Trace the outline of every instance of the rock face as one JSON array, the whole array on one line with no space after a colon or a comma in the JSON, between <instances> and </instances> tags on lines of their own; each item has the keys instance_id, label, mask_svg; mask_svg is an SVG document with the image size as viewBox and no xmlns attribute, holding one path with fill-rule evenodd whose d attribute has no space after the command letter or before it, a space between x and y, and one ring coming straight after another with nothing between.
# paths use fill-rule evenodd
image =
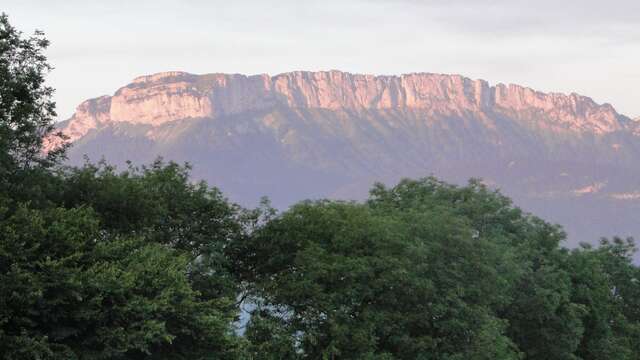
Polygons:
<instances>
[{"instance_id":1,"label":"rock face","mask_svg":"<svg viewBox=\"0 0 640 360\"><path fill-rule=\"evenodd\" d=\"M576 94L546 94L516 85L489 85L486 81L469 79L462 76L420 73L397 76L375 76L329 71L325 72L292 72L274 76L225 74L196 75L180 72L171 72L139 77L112 95L89 100L81 104L73 117L61 125L74 144L70 152L70 162L78 163L85 153L95 160L103 156L111 162L148 162L157 156L179 161L188 161L195 166L195 175L221 187L231 198L244 204L254 204L262 194L270 196L276 205L282 207L307 197L362 198L373 181L394 182L400 178L434 175L457 183L471 177L482 177L487 183L501 188L524 208L565 226L573 241L590 241L604 235L640 235L640 224L636 215L640 209L640 123L617 113L613 107Z\"/></svg>"},{"instance_id":2,"label":"rock face","mask_svg":"<svg viewBox=\"0 0 640 360\"><path fill-rule=\"evenodd\" d=\"M472 80L458 75L412 74L397 76L378 76L353 74L336 71L323 72L293 72L270 77L266 75L251 76L220 74L194 75L181 72L170 72L138 77L130 84L118 90L114 96L89 100L79 106L73 122L83 122L94 127L106 122L125 122L157 126L172 121L193 118L216 118L251 111L267 110L276 106L284 106L294 109L350 110L355 111L413 109L446 116L491 115L496 112L511 115L535 115L550 120L545 125L561 129L602 133L608 133L624 129L629 120L617 114L610 105L598 105L589 98L575 94L544 94L522 86L500 84L492 87L484 80Z\"/></svg>"}]
</instances>

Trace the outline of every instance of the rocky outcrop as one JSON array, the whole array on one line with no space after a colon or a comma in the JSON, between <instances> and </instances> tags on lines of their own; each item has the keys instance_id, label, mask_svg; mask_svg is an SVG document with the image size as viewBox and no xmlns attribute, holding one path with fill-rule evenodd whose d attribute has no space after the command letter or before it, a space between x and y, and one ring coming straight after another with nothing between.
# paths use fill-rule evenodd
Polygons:
<instances>
[{"instance_id":1,"label":"rocky outcrop","mask_svg":"<svg viewBox=\"0 0 640 360\"><path fill-rule=\"evenodd\" d=\"M632 130L636 136L640 136L640 117L633 119L633 123L634 122L631 126L633 130Z\"/></svg>"},{"instance_id":2,"label":"rocky outcrop","mask_svg":"<svg viewBox=\"0 0 640 360\"><path fill-rule=\"evenodd\" d=\"M564 225L573 241L597 240L601 236L622 235L640 235L640 196L640 123L617 113L613 107L576 94L543 93L517 85L494 85L460 76L420 73L397 76L377 76L330 71L326 72L294 72L275 75L195 74L171 72L139 77L110 95L82 102L72 118L60 126L74 144L68 152L70 164L81 164L86 153L92 161L103 158L119 166L130 160L137 164L153 161L157 157L194 164L194 178L204 179L219 187L233 200L245 205L252 205L263 195L269 196L275 205L281 208L305 198L362 198L373 181L392 183L403 177L419 177L433 174L448 181L463 182L470 177L481 177L487 183L500 188L525 209L552 221ZM60 145L50 142L48 149Z\"/></svg>"},{"instance_id":3,"label":"rocky outcrop","mask_svg":"<svg viewBox=\"0 0 640 360\"><path fill-rule=\"evenodd\" d=\"M123 122L156 126L176 120L217 117L282 106L293 109L318 109L358 111L402 109L422 109L427 114L451 117L467 117L471 115L477 119L495 118L496 114L523 121L534 122L536 126L552 129L604 134L627 129L634 125L632 121L620 115L609 104L599 105L589 98L575 94L547 94L517 85L503 85L491 86L484 80L473 80L457 75L418 73L395 76L380 76L353 74L338 71L318 72L306 72L298 71L273 76L263 75L248 76L225 74L194 75L182 72L170 72L138 77L130 84L120 89L112 96L105 96L82 103L64 129L71 141L77 140L90 130L110 122Z\"/></svg>"}]
</instances>

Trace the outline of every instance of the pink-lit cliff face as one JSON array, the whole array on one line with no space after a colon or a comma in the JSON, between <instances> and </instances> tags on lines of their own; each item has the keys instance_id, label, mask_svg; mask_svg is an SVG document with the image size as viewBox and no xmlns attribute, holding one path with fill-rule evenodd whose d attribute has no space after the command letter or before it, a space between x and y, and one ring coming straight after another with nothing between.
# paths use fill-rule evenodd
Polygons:
<instances>
[{"instance_id":1,"label":"pink-lit cliff face","mask_svg":"<svg viewBox=\"0 0 640 360\"><path fill-rule=\"evenodd\" d=\"M634 124L632 125L633 131L635 135L640 136L640 117L634 119Z\"/></svg>"},{"instance_id":2,"label":"pink-lit cliff face","mask_svg":"<svg viewBox=\"0 0 640 360\"><path fill-rule=\"evenodd\" d=\"M501 188L526 209L565 225L574 240L595 239L602 235L633 235L640 230L635 214L640 210L640 167L640 123L619 114L608 104L600 105L585 96L541 93L518 85L489 85L486 81L469 79L461 76L420 73L397 76L378 76L329 71L325 72L294 72L277 75L194 74L170 72L140 77L108 96L85 101L61 128L74 144L69 153L71 163L79 163L85 153L95 160L101 157L116 163L132 160L137 163L149 162L159 155L169 159L193 163L195 175L221 187L232 199L246 204L255 202L261 195L269 195L276 205L283 206L308 197L362 198L372 181L392 182L406 176L414 177L435 175L451 181L463 181L470 177L482 177L488 183Z\"/></svg>"},{"instance_id":3,"label":"pink-lit cliff face","mask_svg":"<svg viewBox=\"0 0 640 360\"><path fill-rule=\"evenodd\" d=\"M266 109L279 105L294 109L317 109L363 111L374 110L422 110L426 114L467 117L474 116L480 119L489 119L497 113L523 121L536 120L533 125L561 131L572 131L602 134L623 130L630 126L628 120L621 116L609 105L598 105L589 98L577 95L547 94L516 85L503 85L491 86L483 80L473 80L456 75L414 74L390 76L357 75L336 71L323 72L293 72L270 77L266 75L249 76L220 74L199 75L177 72L170 72L140 77L111 96L89 100L80 105L65 131L73 142L91 130L110 122L125 122L157 126L168 122L192 118L215 118L227 115Z\"/></svg>"}]
</instances>

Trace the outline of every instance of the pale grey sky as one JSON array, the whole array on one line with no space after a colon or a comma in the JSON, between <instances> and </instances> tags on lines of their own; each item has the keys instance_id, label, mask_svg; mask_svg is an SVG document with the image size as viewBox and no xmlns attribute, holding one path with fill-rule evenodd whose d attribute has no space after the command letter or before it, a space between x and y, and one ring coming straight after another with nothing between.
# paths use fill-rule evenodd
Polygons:
<instances>
[{"instance_id":1,"label":"pale grey sky","mask_svg":"<svg viewBox=\"0 0 640 360\"><path fill-rule=\"evenodd\" d=\"M139 75L171 70L179 70L197 73L222 72L251 74L262 73L274 74L294 70L323 70L336 69L358 73L397 74L412 72L454 73L495 82L516 83L544 91L576 92L613 105L622 113L634 117L640 114L640 0L351 0L273 0L179 1L3 0L0 10L8 13L13 24L28 34L37 28L45 31L52 44L48 52L50 61L56 68L49 78L57 93L58 110L61 120L69 117L80 102L88 98L111 93Z\"/></svg>"}]
</instances>

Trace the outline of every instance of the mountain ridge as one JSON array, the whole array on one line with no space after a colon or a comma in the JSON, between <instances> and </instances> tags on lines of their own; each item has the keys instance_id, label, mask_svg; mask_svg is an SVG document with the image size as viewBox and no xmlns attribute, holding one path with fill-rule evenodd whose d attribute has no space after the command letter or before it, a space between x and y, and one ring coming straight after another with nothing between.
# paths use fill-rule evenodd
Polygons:
<instances>
[{"instance_id":1,"label":"mountain ridge","mask_svg":"<svg viewBox=\"0 0 640 360\"><path fill-rule=\"evenodd\" d=\"M362 198L373 181L392 183L400 178L433 175L458 183L470 177L479 177L513 197L518 205L551 221L565 225L571 234L591 232L593 239L610 234L620 224L622 235L639 233L640 229L632 213L640 210L640 170L636 165L640 159L640 123L620 114L609 104L598 104L590 98L576 94L545 93L517 85L491 84L459 75L416 73L397 76L352 74L338 71L308 72L299 71L273 75L210 74L198 75L182 72L166 72L138 77L109 96L103 96L85 101L61 128L75 144L69 151L70 163L81 163L86 153L94 160L101 157L117 164L132 160L136 163L145 163L160 155L168 159L193 163L195 175L220 187L235 201L245 204L253 203L263 195L269 195L280 208L308 197ZM60 145L48 142L48 148Z\"/></svg>"},{"instance_id":2,"label":"mountain ridge","mask_svg":"<svg viewBox=\"0 0 640 360\"><path fill-rule=\"evenodd\" d=\"M107 121L131 121L158 125L165 122L198 117L214 117L271 106L275 102L281 101L294 108L362 109L409 108L426 108L441 112L471 111L480 112L494 106L516 111L528 108L542 111L561 108L562 112L554 115L566 126L573 129L600 132L610 132L633 126L633 120L616 112L610 104L597 104L591 98L577 94L545 93L523 86L499 83L492 87L486 80L475 80L459 75L424 73L412 73L400 75L380 75L354 74L332 70L317 72L296 71L270 76L266 74L250 75L213 73L200 75L177 71L165 72L137 77L129 84L116 91L113 96L106 95L83 102L77 109L71 121L84 116L87 120L68 133L72 141L85 134L87 130ZM137 112L131 107L132 103L144 107ZM153 103L158 94L157 90L166 97ZM147 88L147 100L138 93ZM454 108L443 106L443 102L456 104ZM235 102L229 99L244 99Z\"/></svg>"}]
</instances>

